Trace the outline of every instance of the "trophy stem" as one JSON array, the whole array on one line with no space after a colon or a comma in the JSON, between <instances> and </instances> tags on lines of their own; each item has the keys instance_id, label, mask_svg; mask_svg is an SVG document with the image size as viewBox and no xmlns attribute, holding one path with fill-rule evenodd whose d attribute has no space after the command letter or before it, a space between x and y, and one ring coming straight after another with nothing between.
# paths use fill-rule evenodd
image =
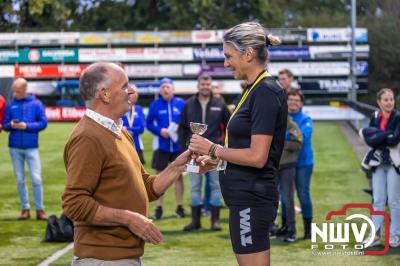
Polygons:
<instances>
[{"instance_id":1,"label":"trophy stem","mask_svg":"<svg viewBox=\"0 0 400 266\"><path fill-rule=\"evenodd\" d=\"M187 170L187 172L194 173L199 173L200 169L199 165L197 165L196 161L195 163L195 159L192 158L189 163L186 164Z\"/></svg>"}]
</instances>

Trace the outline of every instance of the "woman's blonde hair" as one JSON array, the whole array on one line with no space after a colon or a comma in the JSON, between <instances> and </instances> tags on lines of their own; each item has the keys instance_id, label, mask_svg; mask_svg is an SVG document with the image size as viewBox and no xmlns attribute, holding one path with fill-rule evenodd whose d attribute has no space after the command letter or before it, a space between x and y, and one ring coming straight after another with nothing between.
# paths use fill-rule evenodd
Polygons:
<instances>
[{"instance_id":1,"label":"woman's blonde hair","mask_svg":"<svg viewBox=\"0 0 400 266\"><path fill-rule=\"evenodd\" d=\"M255 50L257 59L260 63L265 64L268 59L268 51L266 47L281 44L281 40L276 36L267 33L266 29L260 24L256 22L246 22L237 25L233 27L225 32L223 38L223 42L231 44L236 50L243 54L247 48L251 48Z\"/></svg>"}]
</instances>

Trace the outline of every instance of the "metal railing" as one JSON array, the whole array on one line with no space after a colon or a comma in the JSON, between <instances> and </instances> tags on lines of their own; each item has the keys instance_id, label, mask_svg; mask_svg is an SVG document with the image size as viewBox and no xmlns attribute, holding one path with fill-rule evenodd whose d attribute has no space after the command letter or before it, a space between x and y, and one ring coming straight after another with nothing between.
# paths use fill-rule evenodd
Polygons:
<instances>
[{"instance_id":1,"label":"metal railing","mask_svg":"<svg viewBox=\"0 0 400 266\"><path fill-rule=\"evenodd\" d=\"M353 109L365 115L366 117L365 119L358 121L348 121L349 125L356 131L357 131L361 128L366 127L368 126L371 115L376 111L379 110L377 107L364 103L358 101L344 100L343 103L349 106Z\"/></svg>"}]
</instances>

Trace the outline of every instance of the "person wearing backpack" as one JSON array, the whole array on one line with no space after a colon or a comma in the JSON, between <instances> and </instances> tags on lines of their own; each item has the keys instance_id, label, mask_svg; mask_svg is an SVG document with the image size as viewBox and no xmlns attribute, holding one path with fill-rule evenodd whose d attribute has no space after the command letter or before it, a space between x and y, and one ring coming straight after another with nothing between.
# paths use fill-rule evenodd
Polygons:
<instances>
[{"instance_id":1,"label":"person wearing backpack","mask_svg":"<svg viewBox=\"0 0 400 266\"><path fill-rule=\"evenodd\" d=\"M279 236L283 236L283 241L288 242L294 242L296 239L295 212L294 207L294 192L293 187L296 174L296 165L303 141L303 137L299 128L292 118L288 115L287 122L287 127L283 151L280 164L278 175L276 179L280 196L282 203L282 209L281 216L282 222L281 226L276 233Z\"/></svg>"},{"instance_id":2,"label":"person wearing backpack","mask_svg":"<svg viewBox=\"0 0 400 266\"><path fill-rule=\"evenodd\" d=\"M312 145L313 122L310 116L303 112L302 110L304 103L304 95L301 90L290 90L287 94L287 98L289 113L298 126L303 136L303 141L301 149L299 153L298 159L296 167L295 185L301 207L304 227L304 235L303 239L311 239L311 227L313 216L313 209L312 198L310 192L311 181L314 163L314 155Z\"/></svg>"}]
</instances>

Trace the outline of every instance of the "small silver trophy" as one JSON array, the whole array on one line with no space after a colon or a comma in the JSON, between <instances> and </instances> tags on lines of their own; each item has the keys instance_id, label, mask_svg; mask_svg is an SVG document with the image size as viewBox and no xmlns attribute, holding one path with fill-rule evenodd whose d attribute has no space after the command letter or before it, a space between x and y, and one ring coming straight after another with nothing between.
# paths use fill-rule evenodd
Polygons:
<instances>
[{"instance_id":1,"label":"small silver trophy","mask_svg":"<svg viewBox=\"0 0 400 266\"><path fill-rule=\"evenodd\" d=\"M190 122L190 128L192 133L195 134L201 135L205 133L207 129L207 124L198 123L192 122ZM192 160L187 164L186 163L187 168L187 172L195 173L199 173L200 168L197 164L194 159L190 159Z\"/></svg>"}]
</instances>

